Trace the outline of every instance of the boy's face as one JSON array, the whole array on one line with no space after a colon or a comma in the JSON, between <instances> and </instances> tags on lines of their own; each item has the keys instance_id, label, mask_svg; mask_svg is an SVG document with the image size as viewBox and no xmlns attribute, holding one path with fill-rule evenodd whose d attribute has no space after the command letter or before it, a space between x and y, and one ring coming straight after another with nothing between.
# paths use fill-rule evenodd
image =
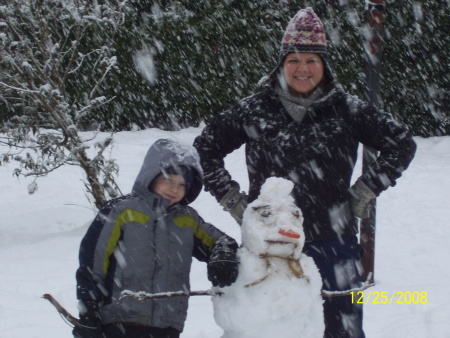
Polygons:
<instances>
[{"instance_id":1,"label":"boy's face","mask_svg":"<svg viewBox=\"0 0 450 338\"><path fill-rule=\"evenodd\" d=\"M180 202L184 198L186 190L185 180L184 180L183 176L170 174L165 175L161 174L152 183L150 188L153 192L170 201L170 205Z\"/></svg>"}]
</instances>

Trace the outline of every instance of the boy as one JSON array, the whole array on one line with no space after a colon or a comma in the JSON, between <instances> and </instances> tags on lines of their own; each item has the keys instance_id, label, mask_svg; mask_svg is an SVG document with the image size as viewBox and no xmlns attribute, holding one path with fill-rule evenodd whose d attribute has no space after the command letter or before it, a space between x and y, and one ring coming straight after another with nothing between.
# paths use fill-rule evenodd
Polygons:
<instances>
[{"instance_id":1,"label":"boy","mask_svg":"<svg viewBox=\"0 0 450 338\"><path fill-rule=\"evenodd\" d=\"M74 337L84 338L108 337L162 337L166 338L179 337L187 315L188 297L172 297L140 302L132 297L119 298L123 290L142 291L153 293L189 290L189 276L192 257L208 263L208 277L214 286L225 286L235 282L237 275L236 241L205 221L188 204L196 199L202 189L203 179L196 150L167 139L162 139L155 142L148 151L130 194L111 200L101 209L81 242L79 257L80 265L76 273L80 315L80 319L73 331Z\"/></svg>"}]
</instances>

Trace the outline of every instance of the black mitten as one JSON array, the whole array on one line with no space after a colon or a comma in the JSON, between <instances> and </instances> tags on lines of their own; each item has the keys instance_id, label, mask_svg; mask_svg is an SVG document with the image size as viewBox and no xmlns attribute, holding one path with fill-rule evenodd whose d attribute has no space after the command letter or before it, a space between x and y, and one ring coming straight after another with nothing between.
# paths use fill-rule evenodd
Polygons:
<instances>
[{"instance_id":1,"label":"black mitten","mask_svg":"<svg viewBox=\"0 0 450 338\"><path fill-rule=\"evenodd\" d=\"M94 301L86 300L80 300L80 317L72 332L75 338L101 338L103 337L100 318L98 308L98 303Z\"/></svg>"},{"instance_id":2,"label":"black mitten","mask_svg":"<svg viewBox=\"0 0 450 338\"><path fill-rule=\"evenodd\" d=\"M218 239L214 245L210 258L207 265L208 279L212 282L213 286L225 287L230 285L236 281L238 274L238 265L239 263L236 254L238 246L234 239L225 235Z\"/></svg>"}]
</instances>

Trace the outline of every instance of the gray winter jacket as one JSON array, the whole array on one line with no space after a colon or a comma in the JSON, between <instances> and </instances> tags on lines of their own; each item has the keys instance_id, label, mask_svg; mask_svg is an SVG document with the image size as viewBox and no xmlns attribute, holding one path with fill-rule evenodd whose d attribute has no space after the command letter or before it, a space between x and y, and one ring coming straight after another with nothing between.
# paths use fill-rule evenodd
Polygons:
<instances>
[{"instance_id":1,"label":"gray winter jacket","mask_svg":"<svg viewBox=\"0 0 450 338\"><path fill-rule=\"evenodd\" d=\"M188 148L169 140L159 140L149 149L133 187L132 194L112 200L101 210L82 241L80 251L80 267L77 272L77 298L100 301L100 310L103 324L118 322L133 323L164 328L169 326L182 332L187 313L188 297L176 297L140 302L132 297L119 298L123 290L140 291L154 293L190 290L189 275L193 256L202 261L207 261L217 239L226 235L216 228L202 219L193 208L186 206L198 196L202 188L202 174L198 161L198 156L192 147ZM194 170L193 186L188 190L183 201L169 207L170 202L151 192L148 187L154 178L161 174L161 169L185 164ZM234 239L228 238L233 243Z\"/></svg>"}]
</instances>

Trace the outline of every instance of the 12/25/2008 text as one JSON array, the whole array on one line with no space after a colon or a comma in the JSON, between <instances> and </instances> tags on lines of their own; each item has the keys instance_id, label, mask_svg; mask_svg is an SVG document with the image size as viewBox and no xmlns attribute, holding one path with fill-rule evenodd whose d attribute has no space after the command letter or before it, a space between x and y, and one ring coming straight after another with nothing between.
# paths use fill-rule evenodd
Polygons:
<instances>
[{"instance_id":1,"label":"12/25/2008 text","mask_svg":"<svg viewBox=\"0 0 450 338\"><path fill-rule=\"evenodd\" d=\"M428 296L426 291L394 291L390 292L386 291L370 291L366 292L362 291L351 291L350 294L352 298L352 303L362 304L366 304L370 303L375 304L426 304L428 301Z\"/></svg>"}]
</instances>

